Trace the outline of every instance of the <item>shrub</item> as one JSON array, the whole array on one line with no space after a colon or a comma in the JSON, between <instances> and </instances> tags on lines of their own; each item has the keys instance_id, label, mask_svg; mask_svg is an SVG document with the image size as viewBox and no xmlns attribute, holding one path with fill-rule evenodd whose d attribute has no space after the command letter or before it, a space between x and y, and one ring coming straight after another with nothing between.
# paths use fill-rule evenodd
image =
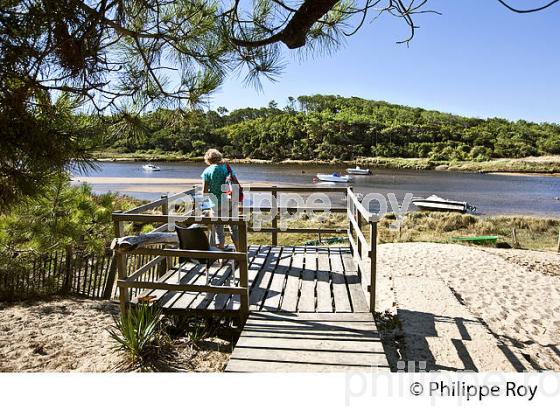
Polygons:
<instances>
[{"instance_id":1,"label":"shrub","mask_svg":"<svg viewBox=\"0 0 560 410\"><path fill-rule=\"evenodd\" d=\"M162 314L158 307L145 304L139 304L138 306L129 308L125 314L121 314L115 321L115 325L108 331L117 344L115 348L123 351L128 354L131 364L136 365L142 368L149 366L155 360L161 347L165 342L167 337L162 327Z\"/></svg>"}]
</instances>

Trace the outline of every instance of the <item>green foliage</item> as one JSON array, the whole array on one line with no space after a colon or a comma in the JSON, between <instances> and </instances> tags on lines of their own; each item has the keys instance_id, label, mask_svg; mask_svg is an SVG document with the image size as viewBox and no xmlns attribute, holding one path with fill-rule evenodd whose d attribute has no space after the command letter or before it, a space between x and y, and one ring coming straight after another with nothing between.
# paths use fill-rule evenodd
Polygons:
<instances>
[{"instance_id":1,"label":"green foliage","mask_svg":"<svg viewBox=\"0 0 560 410\"><path fill-rule=\"evenodd\" d=\"M63 248L66 244L71 244L76 248L88 251L95 251L103 248L112 237L112 226L111 213L116 209L122 210L132 207L137 201L111 193L100 195L93 195L89 185L71 186L67 173L62 173L53 177L43 189L40 195L25 198L9 212L0 216L0 249L9 257L30 251L40 253Z\"/></svg>"},{"instance_id":2,"label":"green foliage","mask_svg":"<svg viewBox=\"0 0 560 410\"><path fill-rule=\"evenodd\" d=\"M162 328L162 315L160 310L156 306L145 304L141 304L129 308L126 313L120 315L115 321L115 325L108 330L111 337L116 343L116 349L126 352L132 364L140 366L142 368L149 365L151 361L157 358L158 350L165 341L166 336Z\"/></svg>"},{"instance_id":3,"label":"green foliage","mask_svg":"<svg viewBox=\"0 0 560 410\"><path fill-rule=\"evenodd\" d=\"M70 159L87 160L87 152L92 146L97 144L96 136L100 134L91 118L83 115L74 115L75 108L79 105L79 101L63 93L56 101L52 102L47 93L34 93L22 84L12 84L0 89L0 138L2 145L0 152L0 208L2 213L22 197L35 195L47 183L53 175L62 171Z\"/></svg>"},{"instance_id":4,"label":"green foliage","mask_svg":"<svg viewBox=\"0 0 560 410\"><path fill-rule=\"evenodd\" d=\"M334 96L313 95L289 99L288 104L282 111L274 100L262 109L246 108L228 112L224 109L206 112L195 110L186 113L168 110L159 110L142 117L146 132L141 139L126 138L122 132L104 145L104 149L125 152L152 152L156 150L163 152L179 152L190 157L198 157L209 147L219 147L229 158L249 158L279 161L284 159L337 161L342 160L354 160L361 157L425 158L431 161L486 161L493 158L518 158L533 155L560 154L560 126L553 124L539 124L522 121L514 122L498 119L483 120L391 104L385 102Z\"/></svg>"}]
</instances>

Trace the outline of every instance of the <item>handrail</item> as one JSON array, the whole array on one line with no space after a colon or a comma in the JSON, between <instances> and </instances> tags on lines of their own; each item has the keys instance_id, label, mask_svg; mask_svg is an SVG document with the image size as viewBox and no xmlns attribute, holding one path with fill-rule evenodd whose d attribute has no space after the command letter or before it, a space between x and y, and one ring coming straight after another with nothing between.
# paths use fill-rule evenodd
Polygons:
<instances>
[{"instance_id":1,"label":"handrail","mask_svg":"<svg viewBox=\"0 0 560 410\"><path fill-rule=\"evenodd\" d=\"M353 203L353 204L367 222L371 222L378 221L379 217L371 212L367 210L357 197L353 191L351 186L350 188L349 186L347 193L347 194L349 198Z\"/></svg>"},{"instance_id":2,"label":"handrail","mask_svg":"<svg viewBox=\"0 0 560 410\"><path fill-rule=\"evenodd\" d=\"M238 261L242 261L247 254L243 252L209 251L199 251L179 249L162 249L141 247L135 249L118 251L125 254L138 255L163 256L176 257L185 257L199 259L197 258L206 259L232 259Z\"/></svg>"},{"instance_id":3,"label":"handrail","mask_svg":"<svg viewBox=\"0 0 560 410\"><path fill-rule=\"evenodd\" d=\"M149 214L131 214L115 212L112 215L113 221L120 222L143 222L168 223L171 219L176 222L197 223L207 225L221 225L226 224L239 226L246 223L244 215L237 217L227 217L225 216L215 217L184 215L171 215L167 214L163 215Z\"/></svg>"},{"instance_id":4,"label":"handrail","mask_svg":"<svg viewBox=\"0 0 560 410\"><path fill-rule=\"evenodd\" d=\"M122 237L124 233L124 222L160 222L166 226L172 217L175 222L184 221L188 223L197 223L210 226L223 224L234 225L238 227L239 235L238 242L239 250L235 252L215 251L206 251L141 247L133 249L115 249L115 258L117 263L119 296L121 312L125 312L128 308L130 288L147 289L156 289L174 291L208 292L210 293L240 295L240 304L239 315L244 318L249 311L247 223L243 216L239 217L224 217L217 218L187 215L183 216L167 215L166 200L162 206L163 214L149 214L116 212L112 214L115 228L115 237ZM222 286L183 284L172 284L164 282L140 280L142 274L160 263L164 264L166 270L171 265L173 258L188 257L198 259L216 260L221 259L236 261L239 268L239 281L237 286ZM130 275L127 275L127 255L144 255L155 256L155 258L139 268Z\"/></svg>"},{"instance_id":5,"label":"handrail","mask_svg":"<svg viewBox=\"0 0 560 410\"><path fill-rule=\"evenodd\" d=\"M351 251L361 279L362 289L368 300L371 313L375 312L376 300L377 250L377 230L378 216L368 211L358 199L350 186L347 192L348 235ZM369 241L364 233L362 227L362 222L369 224Z\"/></svg>"},{"instance_id":6,"label":"handrail","mask_svg":"<svg viewBox=\"0 0 560 410\"><path fill-rule=\"evenodd\" d=\"M279 186L273 185L269 186L261 185L248 185L247 188L252 192L266 192L270 191L283 192L332 192L345 193L348 187L328 187L306 186L295 186L291 187L287 186Z\"/></svg>"},{"instance_id":7,"label":"handrail","mask_svg":"<svg viewBox=\"0 0 560 410\"><path fill-rule=\"evenodd\" d=\"M139 213L154 209L161 206L162 208L167 205L169 201L179 198L185 195L190 195L195 193L195 187L175 194L170 196L164 195L159 199L148 203L140 205L134 208L128 210L123 213L131 214Z\"/></svg>"},{"instance_id":8,"label":"handrail","mask_svg":"<svg viewBox=\"0 0 560 410\"><path fill-rule=\"evenodd\" d=\"M235 225L240 229L239 248L243 252L194 251L175 249L137 248L133 250L124 250L115 252L119 279L117 282L120 292L121 309L125 310L128 303L128 289L134 287L150 289L178 290L177 286L188 286L143 281L141 267L127 277L126 272L126 255L147 255L156 256L158 260L167 266L174 257L188 257L215 260L220 258L239 261L240 279L234 291L226 287L220 287L224 293L241 294L241 306L240 313L244 314L248 313L249 307L247 232L263 232L272 234L272 246L278 245L278 233L338 233L347 232L351 249L371 311L375 311L377 230L378 216L367 210L350 187L299 187L249 186L251 192L270 192L273 197L271 206L256 206L240 207L241 215L233 217L213 217L193 215L168 215L169 200L184 195L193 195L195 188L171 196L160 199L125 212L114 212L113 217L116 237L122 237L124 233L124 222L162 223L155 231L165 230L169 222L199 223L210 226L217 225ZM281 211L329 211L335 213L346 213L348 220L348 228L279 228L279 218ZM347 207L295 206L283 206L278 203L278 194L285 192L311 192L346 193ZM248 226L249 214L254 212L273 212L272 227L257 229ZM188 285L189 291L220 293L212 287L197 285ZM146 214L142 212L160 207L163 213ZM369 234L366 238L363 223L369 225ZM149 268L158 262L148 262Z\"/></svg>"}]
</instances>

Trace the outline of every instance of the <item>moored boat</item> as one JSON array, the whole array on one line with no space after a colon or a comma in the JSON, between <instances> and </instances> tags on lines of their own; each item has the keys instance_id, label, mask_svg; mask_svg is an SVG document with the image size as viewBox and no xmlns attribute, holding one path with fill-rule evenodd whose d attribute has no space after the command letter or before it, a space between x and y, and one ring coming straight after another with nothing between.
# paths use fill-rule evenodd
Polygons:
<instances>
[{"instance_id":1,"label":"moored boat","mask_svg":"<svg viewBox=\"0 0 560 410\"><path fill-rule=\"evenodd\" d=\"M142 166L142 168L146 171L160 171L160 168L157 166L153 164L147 164Z\"/></svg>"},{"instance_id":2,"label":"moored boat","mask_svg":"<svg viewBox=\"0 0 560 410\"><path fill-rule=\"evenodd\" d=\"M317 174L317 179L321 181L328 182L342 183L346 183L350 181L351 177L347 175L343 176L335 172L331 174Z\"/></svg>"},{"instance_id":3,"label":"moored boat","mask_svg":"<svg viewBox=\"0 0 560 410\"><path fill-rule=\"evenodd\" d=\"M473 211L477 209L466 202L455 201L444 199L436 195L432 195L426 198L413 198L412 203L419 208L423 210L451 212L457 212L464 213L468 211Z\"/></svg>"},{"instance_id":4,"label":"moored boat","mask_svg":"<svg viewBox=\"0 0 560 410\"><path fill-rule=\"evenodd\" d=\"M346 170L348 174L353 175L371 175L371 170L369 169L359 168L361 167L357 166L354 168L347 168Z\"/></svg>"}]
</instances>

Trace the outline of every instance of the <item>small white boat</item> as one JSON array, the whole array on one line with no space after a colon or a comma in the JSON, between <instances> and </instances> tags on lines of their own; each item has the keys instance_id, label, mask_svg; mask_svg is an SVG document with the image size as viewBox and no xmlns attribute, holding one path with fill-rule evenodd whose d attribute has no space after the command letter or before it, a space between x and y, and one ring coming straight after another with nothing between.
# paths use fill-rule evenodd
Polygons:
<instances>
[{"instance_id":1,"label":"small white boat","mask_svg":"<svg viewBox=\"0 0 560 410\"><path fill-rule=\"evenodd\" d=\"M354 168L350 168L346 169L347 173L351 175L369 175L371 174L371 170L369 169L359 168L361 167L357 166Z\"/></svg>"},{"instance_id":2,"label":"small white boat","mask_svg":"<svg viewBox=\"0 0 560 410\"><path fill-rule=\"evenodd\" d=\"M335 172L336 173L328 174L317 174L317 179L321 181L328 182L342 183L346 183L350 181L351 177L347 175L343 176Z\"/></svg>"},{"instance_id":3,"label":"small white boat","mask_svg":"<svg viewBox=\"0 0 560 410\"><path fill-rule=\"evenodd\" d=\"M455 201L444 199L436 195L432 195L426 198L413 198L412 203L419 208L424 210L437 211L457 212L464 213L468 211L473 211L477 209L475 207L470 205L466 202Z\"/></svg>"},{"instance_id":4,"label":"small white boat","mask_svg":"<svg viewBox=\"0 0 560 410\"><path fill-rule=\"evenodd\" d=\"M153 164L147 164L142 166L143 170L148 171L160 171L160 168L157 166Z\"/></svg>"}]
</instances>

